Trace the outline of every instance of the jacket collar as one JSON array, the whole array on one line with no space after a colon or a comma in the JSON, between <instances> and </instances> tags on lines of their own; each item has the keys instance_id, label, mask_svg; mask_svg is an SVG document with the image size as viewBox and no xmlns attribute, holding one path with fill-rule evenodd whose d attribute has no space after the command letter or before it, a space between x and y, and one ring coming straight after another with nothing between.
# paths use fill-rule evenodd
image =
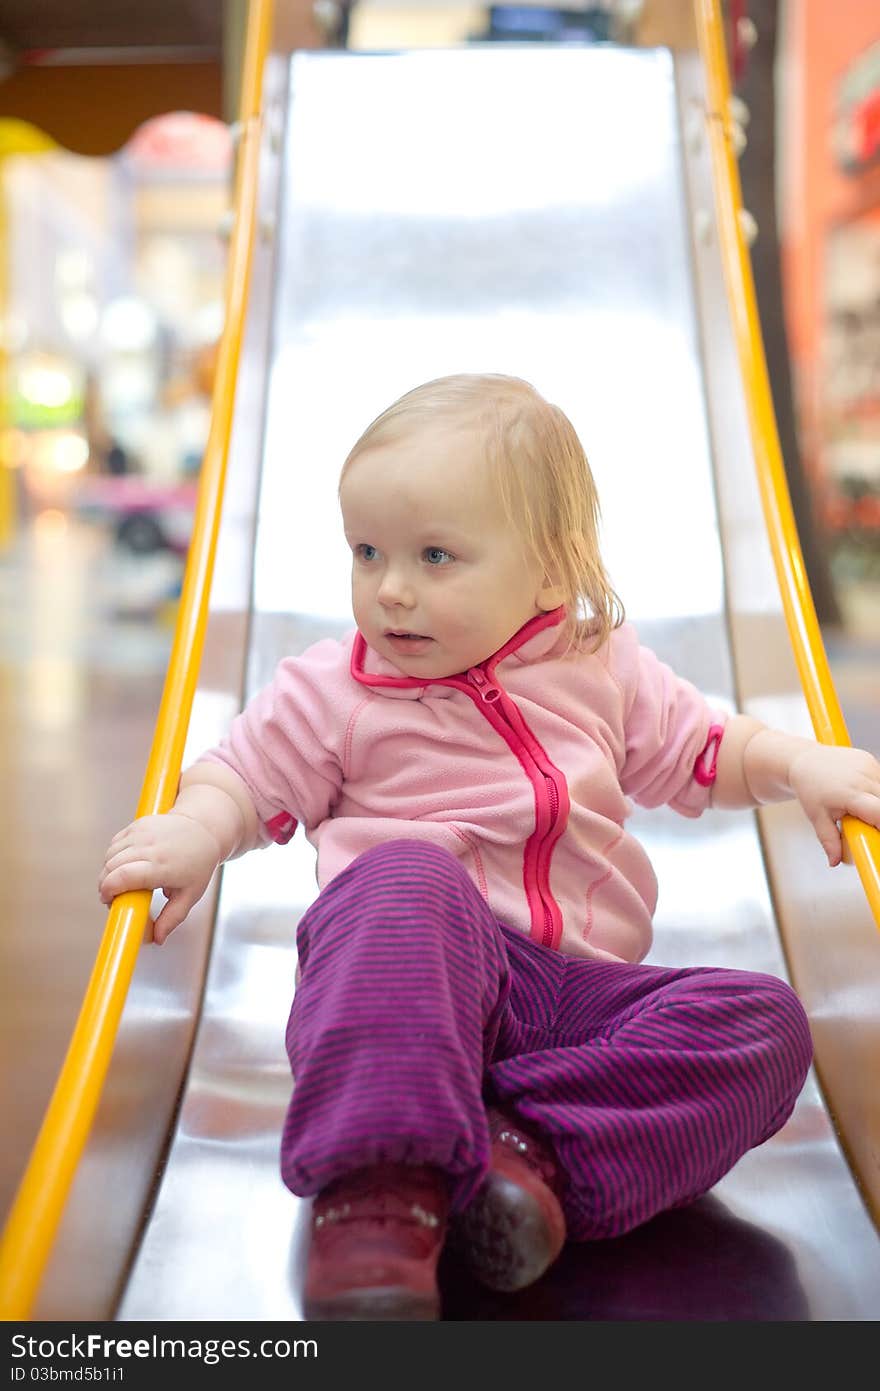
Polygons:
<instances>
[{"instance_id":1,"label":"jacket collar","mask_svg":"<svg viewBox=\"0 0 880 1391\"><path fill-rule=\"evenodd\" d=\"M351 654L350 669L352 677L361 684L390 692L394 690L418 692L435 685L456 688L466 679L466 672L444 677L426 679L405 675L389 661L370 648L361 633L356 631ZM499 649L478 665L491 676L499 664L509 658L527 664L550 655L554 648L563 644L558 629L567 612L564 605L530 619Z\"/></svg>"}]
</instances>

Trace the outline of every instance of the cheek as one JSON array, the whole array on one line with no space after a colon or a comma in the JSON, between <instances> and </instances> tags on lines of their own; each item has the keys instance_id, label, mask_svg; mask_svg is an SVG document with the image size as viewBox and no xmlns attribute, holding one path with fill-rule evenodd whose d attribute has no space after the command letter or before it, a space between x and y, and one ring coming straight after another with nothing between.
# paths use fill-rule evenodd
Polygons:
<instances>
[{"instance_id":1,"label":"cheek","mask_svg":"<svg viewBox=\"0 0 880 1391\"><path fill-rule=\"evenodd\" d=\"M465 631L471 626L468 588L459 583L444 583L426 587L421 596L421 606L435 623L442 623L444 629L450 633Z\"/></svg>"},{"instance_id":2,"label":"cheek","mask_svg":"<svg viewBox=\"0 0 880 1391\"><path fill-rule=\"evenodd\" d=\"M363 575L358 572L353 572L351 584L352 605L355 610L363 607L368 601L368 585L365 583Z\"/></svg>"}]
</instances>

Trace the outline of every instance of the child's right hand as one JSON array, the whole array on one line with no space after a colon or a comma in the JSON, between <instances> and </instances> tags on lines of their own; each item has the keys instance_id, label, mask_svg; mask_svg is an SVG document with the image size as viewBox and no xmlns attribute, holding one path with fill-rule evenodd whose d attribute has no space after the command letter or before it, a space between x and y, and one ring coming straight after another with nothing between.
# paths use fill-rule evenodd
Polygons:
<instances>
[{"instance_id":1,"label":"child's right hand","mask_svg":"<svg viewBox=\"0 0 880 1391\"><path fill-rule=\"evenodd\" d=\"M117 834L110 843L99 880L100 900L109 906L118 894L134 890L161 888L168 901L153 924L153 940L160 945L182 921L204 893L222 857L221 848L216 838L201 822L181 812L170 811L164 814L139 818Z\"/></svg>"}]
</instances>

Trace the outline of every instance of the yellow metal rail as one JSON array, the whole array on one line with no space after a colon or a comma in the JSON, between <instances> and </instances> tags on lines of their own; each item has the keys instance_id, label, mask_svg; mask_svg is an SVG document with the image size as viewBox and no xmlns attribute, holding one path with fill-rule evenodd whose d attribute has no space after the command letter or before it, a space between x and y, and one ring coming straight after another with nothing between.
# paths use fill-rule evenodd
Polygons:
<instances>
[{"instance_id":1,"label":"yellow metal rail","mask_svg":"<svg viewBox=\"0 0 880 1391\"><path fill-rule=\"evenodd\" d=\"M240 132L234 190L235 219L226 273L226 312L212 397L211 425L200 476L199 493L173 645L151 751L136 816L165 812L175 798L202 652L224 488L236 384L249 287L254 236L258 172L262 75L272 27L273 0L251 0L240 101ZM150 893L141 891L120 895L112 905L71 1042L4 1231L0 1252L0 1317L7 1320L28 1319L57 1232L73 1177L91 1128L108 1069L124 1004L148 920Z\"/></svg>"},{"instance_id":2,"label":"yellow metal rail","mask_svg":"<svg viewBox=\"0 0 880 1391\"><path fill-rule=\"evenodd\" d=\"M742 203L738 166L731 138L732 122L729 113L731 92L719 0L695 0L698 36L708 95L707 128L711 152L724 274L745 395L760 493L790 640L817 740L826 744L847 745L851 743L831 676L805 568L788 489L765 358L750 259L740 223ZM842 829L847 848L855 864L877 925L880 926L880 833L853 816L843 818Z\"/></svg>"}]
</instances>

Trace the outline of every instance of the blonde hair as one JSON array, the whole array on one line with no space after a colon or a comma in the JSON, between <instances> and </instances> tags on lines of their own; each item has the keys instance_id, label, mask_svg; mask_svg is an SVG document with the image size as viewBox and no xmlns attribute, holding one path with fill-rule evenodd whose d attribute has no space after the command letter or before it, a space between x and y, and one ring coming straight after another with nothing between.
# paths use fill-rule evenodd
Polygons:
<instances>
[{"instance_id":1,"label":"blonde hair","mask_svg":"<svg viewBox=\"0 0 880 1391\"><path fill-rule=\"evenodd\" d=\"M370 448L394 442L409 433L442 422L474 427L482 433L504 510L529 551L553 583L562 589L569 650L588 644L591 650L598 648L624 619L623 605L611 585L600 554L598 535L600 515L599 499L586 455L572 423L560 408L547 402L531 384L519 378L496 374L457 374L432 380L408 391L373 420L351 449L341 470L340 485L353 460Z\"/></svg>"}]
</instances>

